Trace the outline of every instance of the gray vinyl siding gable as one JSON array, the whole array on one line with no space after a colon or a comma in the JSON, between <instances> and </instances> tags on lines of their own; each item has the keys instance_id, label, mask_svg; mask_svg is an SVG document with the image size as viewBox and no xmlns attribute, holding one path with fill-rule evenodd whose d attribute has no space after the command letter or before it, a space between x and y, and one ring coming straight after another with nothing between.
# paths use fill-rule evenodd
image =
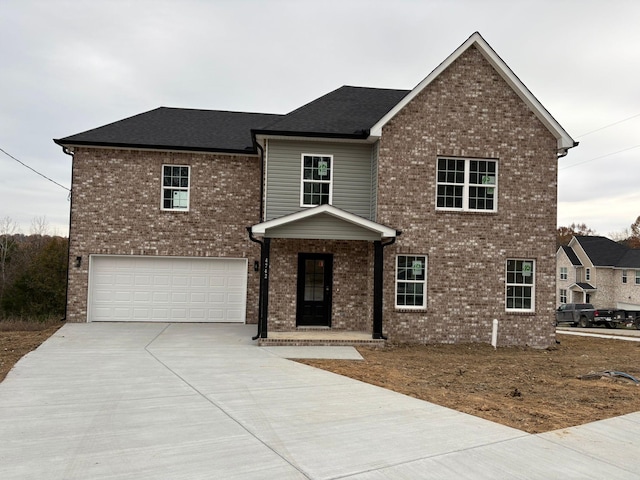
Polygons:
<instances>
[{"instance_id":1,"label":"gray vinyl siding gable","mask_svg":"<svg viewBox=\"0 0 640 480\"><path fill-rule=\"evenodd\" d=\"M379 141L374 144L372 151L372 157L371 180L371 197L370 206L371 204L370 219L375 221L377 214L377 200L378 178L378 168L379 146Z\"/></svg>"},{"instance_id":2,"label":"gray vinyl siding gable","mask_svg":"<svg viewBox=\"0 0 640 480\"><path fill-rule=\"evenodd\" d=\"M309 207L300 207L301 169L302 154L333 155L332 172L333 181L332 190L332 204L336 207L373 221L372 212L372 146L368 144L292 141L269 139L267 146L265 220L269 220L300 211Z\"/></svg>"},{"instance_id":3,"label":"gray vinyl siding gable","mask_svg":"<svg viewBox=\"0 0 640 480\"><path fill-rule=\"evenodd\" d=\"M267 234L271 238L323 239L344 240L360 240L369 241L380 240L380 234L354 224L345 221L327 214L321 214L310 218L299 220L292 224L282 226L268 229Z\"/></svg>"}]
</instances>

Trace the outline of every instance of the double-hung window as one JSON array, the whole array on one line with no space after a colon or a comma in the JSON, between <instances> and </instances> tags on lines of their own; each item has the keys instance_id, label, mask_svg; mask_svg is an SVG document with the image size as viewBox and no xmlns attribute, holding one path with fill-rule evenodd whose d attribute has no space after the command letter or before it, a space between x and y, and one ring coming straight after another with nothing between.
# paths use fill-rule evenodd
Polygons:
<instances>
[{"instance_id":1,"label":"double-hung window","mask_svg":"<svg viewBox=\"0 0 640 480\"><path fill-rule=\"evenodd\" d=\"M162 165L162 210L188 211L189 207L190 167L177 165Z\"/></svg>"},{"instance_id":2,"label":"double-hung window","mask_svg":"<svg viewBox=\"0 0 640 480\"><path fill-rule=\"evenodd\" d=\"M533 312L535 309L535 261L522 259L508 259L506 267L506 311L518 311Z\"/></svg>"},{"instance_id":3,"label":"double-hung window","mask_svg":"<svg viewBox=\"0 0 640 480\"><path fill-rule=\"evenodd\" d=\"M567 280L568 278L568 271L567 267L560 267L560 280ZM567 302L562 302L565 303Z\"/></svg>"},{"instance_id":4,"label":"double-hung window","mask_svg":"<svg viewBox=\"0 0 640 480\"><path fill-rule=\"evenodd\" d=\"M622 282L623 284L627 284L627 270L623 270L622 273Z\"/></svg>"},{"instance_id":5,"label":"double-hung window","mask_svg":"<svg viewBox=\"0 0 640 480\"><path fill-rule=\"evenodd\" d=\"M565 304L567 303L567 290L565 289L560 289L559 291L560 303Z\"/></svg>"},{"instance_id":6,"label":"double-hung window","mask_svg":"<svg viewBox=\"0 0 640 480\"><path fill-rule=\"evenodd\" d=\"M301 206L305 207L309 207L332 203L333 156L329 155L302 154L301 177Z\"/></svg>"},{"instance_id":7,"label":"double-hung window","mask_svg":"<svg viewBox=\"0 0 640 480\"><path fill-rule=\"evenodd\" d=\"M398 255L396 262L396 308L403 309L422 309L426 308L426 281L427 257L418 255Z\"/></svg>"},{"instance_id":8,"label":"double-hung window","mask_svg":"<svg viewBox=\"0 0 640 480\"><path fill-rule=\"evenodd\" d=\"M493 212L497 211L498 166L496 160L465 159L457 158L439 158L437 164L437 177L436 208L442 210L477 211L484 211Z\"/></svg>"},{"instance_id":9,"label":"double-hung window","mask_svg":"<svg viewBox=\"0 0 640 480\"><path fill-rule=\"evenodd\" d=\"M635 273L635 283L636 285L640 285L640 270L636 270Z\"/></svg>"},{"instance_id":10,"label":"double-hung window","mask_svg":"<svg viewBox=\"0 0 640 480\"><path fill-rule=\"evenodd\" d=\"M590 268L586 268L585 271L585 281L590 281L591 279L591 270Z\"/></svg>"}]
</instances>

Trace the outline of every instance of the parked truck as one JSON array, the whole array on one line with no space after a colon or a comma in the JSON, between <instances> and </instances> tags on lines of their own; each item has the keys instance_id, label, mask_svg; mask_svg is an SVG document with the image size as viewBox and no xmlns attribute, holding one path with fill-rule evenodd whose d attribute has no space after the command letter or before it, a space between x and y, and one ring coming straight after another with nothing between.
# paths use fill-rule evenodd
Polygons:
<instances>
[{"instance_id":1,"label":"parked truck","mask_svg":"<svg viewBox=\"0 0 640 480\"><path fill-rule=\"evenodd\" d=\"M633 324L638 329L640 329L640 311L633 311L618 309L595 309L592 304L584 303L570 303L560 305L556 312L556 325L567 323L584 328L602 324L608 328L613 328L622 327Z\"/></svg>"}]
</instances>

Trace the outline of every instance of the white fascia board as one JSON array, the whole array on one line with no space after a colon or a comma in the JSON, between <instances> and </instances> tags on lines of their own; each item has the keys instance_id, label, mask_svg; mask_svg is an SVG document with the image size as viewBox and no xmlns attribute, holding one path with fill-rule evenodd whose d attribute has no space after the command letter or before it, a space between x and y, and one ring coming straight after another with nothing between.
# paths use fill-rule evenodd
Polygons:
<instances>
[{"instance_id":1,"label":"white fascia board","mask_svg":"<svg viewBox=\"0 0 640 480\"><path fill-rule=\"evenodd\" d=\"M389 121L425 88L469 48L474 44L484 57L515 92L529 107L537 117L554 136L557 140L557 149L563 151L578 145L557 121L553 117L490 46L479 33L475 32L457 49L435 69L390 111L371 128L371 136L378 138L382 135L382 128Z\"/></svg>"},{"instance_id":2,"label":"white fascia board","mask_svg":"<svg viewBox=\"0 0 640 480\"><path fill-rule=\"evenodd\" d=\"M264 235L268 229L278 227L292 223L321 214L327 214L365 229L378 233L383 237L390 238L396 237L397 233L395 229L385 226L337 208L331 205L326 204L307 209L288 215L252 226L251 230L253 234Z\"/></svg>"}]
</instances>

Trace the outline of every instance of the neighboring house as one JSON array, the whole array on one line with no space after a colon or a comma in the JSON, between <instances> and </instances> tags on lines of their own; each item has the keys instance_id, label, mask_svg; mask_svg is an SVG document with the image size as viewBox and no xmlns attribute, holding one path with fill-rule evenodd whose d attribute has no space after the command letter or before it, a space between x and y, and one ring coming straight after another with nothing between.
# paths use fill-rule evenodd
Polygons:
<instances>
[{"instance_id":1,"label":"neighboring house","mask_svg":"<svg viewBox=\"0 0 640 480\"><path fill-rule=\"evenodd\" d=\"M557 283L558 289L557 306L563 303L591 303L597 308L615 308L633 310L640 310L640 250L629 248L605 237L597 236L574 236L568 246L562 246L557 253Z\"/></svg>"},{"instance_id":2,"label":"neighboring house","mask_svg":"<svg viewBox=\"0 0 640 480\"><path fill-rule=\"evenodd\" d=\"M411 91L344 86L285 115L161 108L56 141L73 158L68 321L132 321L259 322L259 335L308 328L368 332L375 338L418 343L489 342L493 319L500 320L499 343L545 347L554 342L556 193L558 158L577 145L479 34L475 33Z\"/></svg>"}]
</instances>

